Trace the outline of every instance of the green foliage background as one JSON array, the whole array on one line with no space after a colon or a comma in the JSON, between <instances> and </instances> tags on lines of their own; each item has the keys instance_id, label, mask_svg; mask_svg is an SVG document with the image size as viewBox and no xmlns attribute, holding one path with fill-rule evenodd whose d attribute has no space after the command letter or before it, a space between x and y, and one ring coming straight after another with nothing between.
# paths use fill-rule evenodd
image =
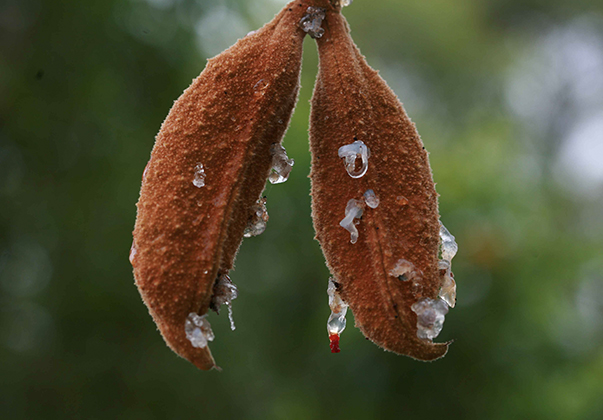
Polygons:
<instances>
[{"instance_id":1,"label":"green foliage background","mask_svg":"<svg viewBox=\"0 0 603 420\"><path fill-rule=\"evenodd\" d=\"M603 179L584 175L584 163L568 156L569 139L581 120L603 114L603 2L596 0L356 0L345 12L359 47L401 98L430 152L442 218L461 246L453 266L458 286L458 306L448 314L441 340L456 340L445 359L427 364L384 352L363 338L349 314L340 354L330 354L325 325L329 313L325 286L329 275L311 226L307 132L310 99L317 62L315 43L306 39L301 97L284 145L297 163L287 184L266 187L270 220L265 234L244 241L232 277L241 292L234 305L237 330L231 333L225 315L210 317L217 337L211 348L223 371L201 372L173 354L164 344L136 290L128 260L141 175L161 123L176 98L202 70L207 59L271 18L285 2L274 0L102 0L3 0L0 4L0 416L5 419L185 419L370 419L399 417L417 419L603 419ZM603 135L595 130L592 153L602 155Z\"/></svg>"}]
</instances>

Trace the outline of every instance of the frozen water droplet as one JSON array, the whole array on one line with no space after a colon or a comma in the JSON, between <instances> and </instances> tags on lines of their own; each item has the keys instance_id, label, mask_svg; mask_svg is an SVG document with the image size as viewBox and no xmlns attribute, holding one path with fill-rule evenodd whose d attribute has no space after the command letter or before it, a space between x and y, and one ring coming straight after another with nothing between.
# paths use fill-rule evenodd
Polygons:
<instances>
[{"instance_id":1,"label":"frozen water droplet","mask_svg":"<svg viewBox=\"0 0 603 420\"><path fill-rule=\"evenodd\" d=\"M305 14L300 21L299 25L303 31L307 33L313 38L320 38L324 35L324 30L321 26L324 19L326 15L326 11L324 8L316 7L308 7Z\"/></svg>"},{"instance_id":2,"label":"frozen water droplet","mask_svg":"<svg viewBox=\"0 0 603 420\"><path fill-rule=\"evenodd\" d=\"M353 0L341 0L340 3L342 7L346 7L352 4Z\"/></svg>"},{"instance_id":3,"label":"frozen water droplet","mask_svg":"<svg viewBox=\"0 0 603 420\"><path fill-rule=\"evenodd\" d=\"M150 164L150 160L145 167L143 173L142 179L145 180L146 178L146 176L148 172Z\"/></svg>"},{"instance_id":4,"label":"frozen water droplet","mask_svg":"<svg viewBox=\"0 0 603 420\"><path fill-rule=\"evenodd\" d=\"M432 340L438 336L442 329L445 319L445 315L448 313L449 309L448 305L441 299L434 299L424 298L411 306L411 308L417 315L417 336L422 339Z\"/></svg>"},{"instance_id":5,"label":"frozen water droplet","mask_svg":"<svg viewBox=\"0 0 603 420\"><path fill-rule=\"evenodd\" d=\"M253 30L249 32L248 32L246 36L250 36L253 35L259 31L257 30Z\"/></svg>"},{"instance_id":6,"label":"frozen water droplet","mask_svg":"<svg viewBox=\"0 0 603 420\"><path fill-rule=\"evenodd\" d=\"M265 231L267 222L269 218L267 210L265 205L266 201L265 197L257 200L256 204L251 208L252 213L249 218L248 223L244 231L244 237L250 237L259 235Z\"/></svg>"},{"instance_id":7,"label":"frozen water droplet","mask_svg":"<svg viewBox=\"0 0 603 420\"><path fill-rule=\"evenodd\" d=\"M131 247L129 258L130 263L133 264L133 262L137 253L137 250L135 242L133 240Z\"/></svg>"},{"instance_id":8,"label":"frozen water droplet","mask_svg":"<svg viewBox=\"0 0 603 420\"><path fill-rule=\"evenodd\" d=\"M441 253L442 259L451 262L453 258L456 254L458 250L458 246L455 241L455 237L446 229L444 225L440 222Z\"/></svg>"},{"instance_id":9,"label":"frozen water droplet","mask_svg":"<svg viewBox=\"0 0 603 420\"><path fill-rule=\"evenodd\" d=\"M374 209L378 207L380 202L378 197L377 197L372 189L368 189L364 194L364 199L367 206Z\"/></svg>"},{"instance_id":10,"label":"frozen water droplet","mask_svg":"<svg viewBox=\"0 0 603 420\"><path fill-rule=\"evenodd\" d=\"M285 182L288 178L294 164L294 160L287 157L286 150L280 144L276 143L271 145L270 152L272 156L272 170L268 178L271 184L276 184Z\"/></svg>"},{"instance_id":11,"label":"frozen water droplet","mask_svg":"<svg viewBox=\"0 0 603 420\"><path fill-rule=\"evenodd\" d=\"M190 341L192 346L198 348L203 348L207 346L208 341L213 341L215 337L210 325L209 321L205 319L206 315L201 316L193 312L190 313L185 321L185 330L186 338Z\"/></svg>"},{"instance_id":12,"label":"frozen water droplet","mask_svg":"<svg viewBox=\"0 0 603 420\"><path fill-rule=\"evenodd\" d=\"M212 299L210 303L210 308L219 314L219 311L222 304L226 304L228 308L231 328L234 332L235 328L232 312L232 301L238 297L238 289L232 282L230 278L227 274L223 274L218 277L213 289Z\"/></svg>"},{"instance_id":13,"label":"frozen water droplet","mask_svg":"<svg viewBox=\"0 0 603 420\"><path fill-rule=\"evenodd\" d=\"M327 293L329 298L329 305L331 312L327 322L327 330L330 335L335 334L339 336L346 327L346 320L345 316L347 312L348 306L341 298L337 290L335 283L331 277L328 283Z\"/></svg>"},{"instance_id":14,"label":"frozen water droplet","mask_svg":"<svg viewBox=\"0 0 603 420\"><path fill-rule=\"evenodd\" d=\"M397 197L396 198L396 202L401 206L405 206L409 204L409 202L407 198L403 196L399 196Z\"/></svg>"},{"instance_id":15,"label":"frozen water droplet","mask_svg":"<svg viewBox=\"0 0 603 420\"><path fill-rule=\"evenodd\" d=\"M205 180L206 176L203 164L202 163L198 163L195 167L194 171L194 175L193 182L194 186L198 188L205 186Z\"/></svg>"},{"instance_id":16,"label":"frozen water droplet","mask_svg":"<svg viewBox=\"0 0 603 420\"><path fill-rule=\"evenodd\" d=\"M403 281L418 279L422 277L422 273L420 270L416 270L414 264L407 260L403 259L399 259L397 262L395 267L390 271L390 275L398 278Z\"/></svg>"},{"instance_id":17,"label":"frozen water droplet","mask_svg":"<svg viewBox=\"0 0 603 420\"><path fill-rule=\"evenodd\" d=\"M363 210L363 204L360 200L350 199L347 204L345 211L345 216L340 223L340 226L349 231L351 235L351 240L349 241L353 244L357 243L358 235L358 231L355 225L354 219L358 219L362 216Z\"/></svg>"},{"instance_id":18,"label":"frozen water droplet","mask_svg":"<svg viewBox=\"0 0 603 420\"><path fill-rule=\"evenodd\" d=\"M368 159L370 156L370 149L361 141L356 140L351 144L341 146L338 151L338 157L346 159L344 161L346 170L352 178L360 178L365 175L368 169ZM356 171L356 161L359 157L361 160L361 167Z\"/></svg>"},{"instance_id":19,"label":"frozen water droplet","mask_svg":"<svg viewBox=\"0 0 603 420\"><path fill-rule=\"evenodd\" d=\"M438 296L447 303L449 307L454 308L456 301L456 284L454 280L453 275L451 271L451 263L446 260L440 260L438 263L438 268L441 274L441 287Z\"/></svg>"}]
</instances>

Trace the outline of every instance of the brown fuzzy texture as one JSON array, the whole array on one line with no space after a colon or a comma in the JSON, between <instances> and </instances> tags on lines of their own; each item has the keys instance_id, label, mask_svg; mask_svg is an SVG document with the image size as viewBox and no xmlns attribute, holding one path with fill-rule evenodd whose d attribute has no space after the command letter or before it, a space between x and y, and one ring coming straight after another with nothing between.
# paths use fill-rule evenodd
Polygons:
<instances>
[{"instance_id":1,"label":"brown fuzzy texture","mask_svg":"<svg viewBox=\"0 0 603 420\"><path fill-rule=\"evenodd\" d=\"M270 144L281 141L290 120L298 94L304 32L297 26L306 9L306 0L289 4L276 17L257 32L240 40L232 47L209 61L205 69L175 103L160 130L143 178L134 235L133 267L137 286L167 344L178 354L205 371L216 366L208 347L195 349L185 335L185 320L190 312L206 314L211 301L212 290L217 277L233 268L233 263L254 205L262 192L271 167ZM195 165L202 163L206 174L205 187L198 188L193 184Z\"/></svg>"},{"instance_id":2,"label":"brown fuzzy texture","mask_svg":"<svg viewBox=\"0 0 603 420\"><path fill-rule=\"evenodd\" d=\"M384 349L421 360L434 360L445 355L449 343L433 343L417 338L417 318L410 305L423 298L436 298L440 287L440 275L437 268L439 239L438 209L437 196L427 155L414 124L410 121L398 99L377 72L370 68L349 35L348 24L336 8L329 8L324 24L325 35L318 40L320 66L312 102L310 137L312 156L312 215L317 235L329 267L339 286L340 295L353 311L356 323L365 336ZM358 227L359 237L357 244L350 243L350 233L338 225L344 217L347 201L353 199L361 200L367 189L372 189L381 202L376 209L366 207ZM342 159L337 156L339 147L354 142L355 136L370 148L368 172L362 178L353 179L347 173ZM423 274L415 281L403 281L389 274L401 258L412 262Z\"/></svg>"}]
</instances>

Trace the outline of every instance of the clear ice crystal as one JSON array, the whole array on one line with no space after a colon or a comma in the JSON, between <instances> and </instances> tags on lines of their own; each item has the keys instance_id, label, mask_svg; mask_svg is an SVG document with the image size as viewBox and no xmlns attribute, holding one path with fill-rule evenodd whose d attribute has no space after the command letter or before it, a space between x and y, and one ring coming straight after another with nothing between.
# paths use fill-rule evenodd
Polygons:
<instances>
[{"instance_id":1,"label":"clear ice crystal","mask_svg":"<svg viewBox=\"0 0 603 420\"><path fill-rule=\"evenodd\" d=\"M350 144L342 146L338 149L338 156L345 159L345 169L352 178L360 178L365 175L368 169L368 160L370 156L370 149L361 141L357 140ZM357 164L356 162L359 157L361 161L360 169L356 170Z\"/></svg>"},{"instance_id":2,"label":"clear ice crystal","mask_svg":"<svg viewBox=\"0 0 603 420\"><path fill-rule=\"evenodd\" d=\"M350 243L354 244L358 241L358 231L354 223L354 219L358 219L362 216L363 210L363 202L354 199L350 199L347 204L345 211L345 217L341 221L339 225L349 231L351 235Z\"/></svg>"},{"instance_id":3,"label":"clear ice crystal","mask_svg":"<svg viewBox=\"0 0 603 420\"><path fill-rule=\"evenodd\" d=\"M438 296L447 303L449 307L454 308L456 301L456 284L454 280L453 275L451 271L451 263L446 260L440 260L438 263L438 268L441 274L441 287Z\"/></svg>"},{"instance_id":4,"label":"clear ice crystal","mask_svg":"<svg viewBox=\"0 0 603 420\"><path fill-rule=\"evenodd\" d=\"M205 319L206 315L201 316L191 311L185 321L185 331L186 337L191 343L193 347L200 348L206 347L209 341L213 341L215 337L210 325L209 321Z\"/></svg>"},{"instance_id":5,"label":"clear ice crystal","mask_svg":"<svg viewBox=\"0 0 603 420\"><path fill-rule=\"evenodd\" d=\"M205 180L206 176L204 167L202 163L198 163L195 167L194 172L193 185L198 188L205 186Z\"/></svg>"},{"instance_id":6,"label":"clear ice crystal","mask_svg":"<svg viewBox=\"0 0 603 420\"><path fill-rule=\"evenodd\" d=\"M348 306L341 298L338 292L333 278L330 278L328 284L327 292L329 299L329 306L331 310L331 313L328 319L327 328L329 335L335 334L340 335L346 326L346 319L345 317L347 312Z\"/></svg>"},{"instance_id":7,"label":"clear ice crystal","mask_svg":"<svg viewBox=\"0 0 603 420\"><path fill-rule=\"evenodd\" d=\"M379 199L371 188L364 193L364 199L367 206L373 209L377 208L379 205Z\"/></svg>"},{"instance_id":8,"label":"clear ice crystal","mask_svg":"<svg viewBox=\"0 0 603 420\"><path fill-rule=\"evenodd\" d=\"M272 156L272 170L269 176L269 180L271 184L277 184L285 182L288 178L294 164L294 160L287 157L286 150L278 143L271 144L270 153Z\"/></svg>"},{"instance_id":9,"label":"clear ice crystal","mask_svg":"<svg viewBox=\"0 0 603 420\"><path fill-rule=\"evenodd\" d=\"M436 299L424 298L414 304L410 307L417 315L417 336L422 339L430 340L430 341L437 337L442 330L445 319L445 315L448 313L449 309L448 305L442 299Z\"/></svg>"},{"instance_id":10,"label":"clear ice crystal","mask_svg":"<svg viewBox=\"0 0 603 420\"><path fill-rule=\"evenodd\" d=\"M226 304L228 308L230 324L233 331L236 329L234 322L232 308L232 301L238 297L238 289L232 282L230 278L227 274L223 274L218 277L213 289L212 299L210 303L210 308L219 314L219 311L222 304Z\"/></svg>"},{"instance_id":11,"label":"clear ice crystal","mask_svg":"<svg viewBox=\"0 0 603 420\"><path fill-rule=\"evenodd\" d=\"M303 31L309 34L313 38L320 38L324 35L324 30L321 26L324 19L326 15L326 9L319 7L308 7L305 14L300 21L299 25Z\"/></svg>"},{"instance_id":12,"label":"clear ice crystal","mask_svg":"<svg viewBox=\"0 0 603 420\"><path fill-rule=\"evenodd\" d=\"M446 229L444 225L440 222L440 229L441 249L441 253L442 259L451 262L458 250L458 246L455 241L455 237Z\"/></svg>"},{"instance_id":13,"label":"clear ice crystal","mask_svg":"<svg viewBox=\"0 0 603 420\"><path fill-rule=\"evenodd\" d=\"M413 280L421 275L416 271L413 263L405 259L399 259L397 262L395 267L390 271L390 275L397 277L403 281Z\"/></svg>"},{"instance_id":14,"label":"clear ice crystal","mask_svg":"<svg viewBox=\"0 0 603 420\"><path fill-rule=\"evenodd\" d=\"M441 275L441 287L439 293L439 297L445 301L449 306L453 308L456 302L456 284L451 269L452 261L458 250L458 246L453 235L444 226L440 221L440 240L441 259L438 264Z\"/></svg>"},{"instance_id":15,"label":"clear ice crystal","mask_svg":"<svg viewBox=\"0 0 603 420\"><path fill-rule=\"evenodd\" d=\"M265 205L266 203L266 198L264 197L257 200L256 204L251 208L252 212L251 216L249 218L248 223L244 231L244 237L250 237L259 235L265 231L268 219L269 219L268 213Z\"/></svg>"},{"instance_id":16,"label":"clear ice crystal","mask_svg":"<svg viewBox=\"0 0 603 420\"><path fill-rule=\"evenodd\" d=\"M135 258L137 254L137 248L135 243L133 240L131 247L129 258L130 263L133 264Z\"/></svg>"}]
</instances>

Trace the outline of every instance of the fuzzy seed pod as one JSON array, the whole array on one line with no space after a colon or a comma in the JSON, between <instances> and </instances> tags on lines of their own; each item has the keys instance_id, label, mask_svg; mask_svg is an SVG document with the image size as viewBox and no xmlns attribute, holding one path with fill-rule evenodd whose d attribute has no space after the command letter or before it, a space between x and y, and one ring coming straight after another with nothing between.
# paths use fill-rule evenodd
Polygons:
<instances>
[{"instance_id":1,"label":"fuzzy seed pod","mask_svg":"<svg viewBox=\"0 0 603 420\"><path fill-rule=\"evenodd\" d=\"M231 269L247 225L256 215L256 205L272 166L271 146L280 144L289 122L298 95L304 31L298 26L307 6L307 0L290 3L264 27L240 40L232 47L209 61L201 74L174 104L162 126L143 176L131 256L136 283L144 301L168 345L178 354L205 371L216 366L206 341L214 338L205 316L210 307L218 306L224 295L213 296L223 290L233 290L229 281L217 284Z\"/></svg>"},{"instance_id":2,"label":"fuzzy seed pod","mask_svg":"<svg viewBox=\"0 0 603 420\"><path fill-rule=\"evenodd\" d=\"M377 72L370 68L350 37L346 20L336 6L327 8L323 36L317 40L319 50L320 66L312 101L310 136L312 156L312 214L317 236L337 287L337 292L353 312L356 324L365 336L384 349L421 360L434 360L445 355L449 343L436 343L417 337L417 316L411 305L437 298L442 279L438 268L439 220L437 196L427 155L414 124L410 121L398 99Z\"/></svg>"}]
</instances>

